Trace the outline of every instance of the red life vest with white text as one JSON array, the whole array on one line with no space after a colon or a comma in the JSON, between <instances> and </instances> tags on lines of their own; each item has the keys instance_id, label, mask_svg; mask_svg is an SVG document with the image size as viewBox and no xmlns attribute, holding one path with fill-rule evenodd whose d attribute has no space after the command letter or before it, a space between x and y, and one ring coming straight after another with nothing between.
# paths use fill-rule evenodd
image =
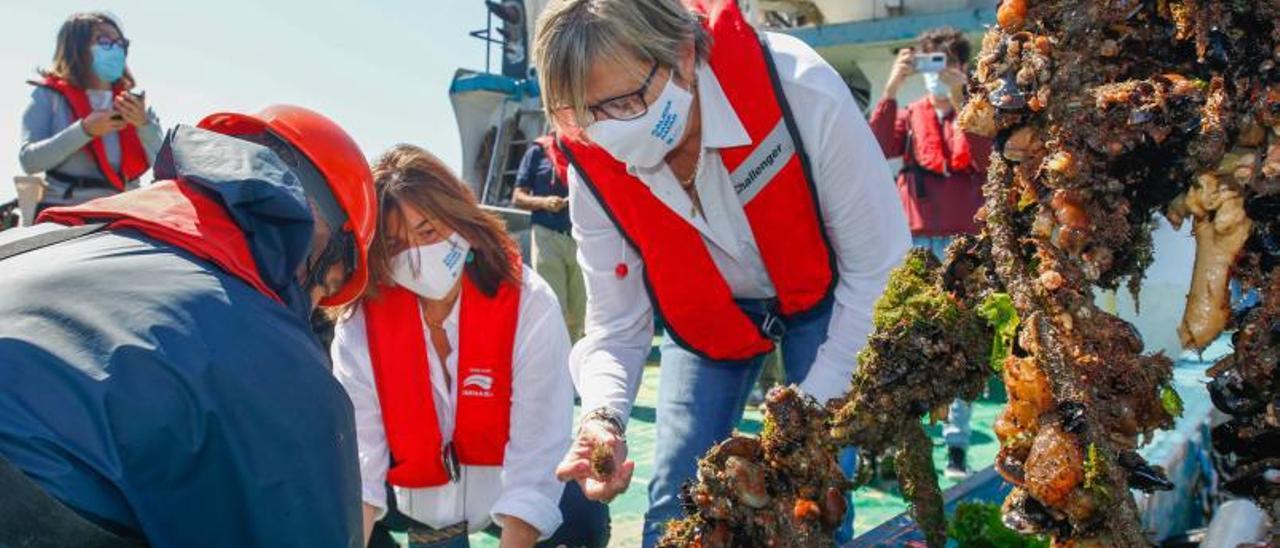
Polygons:
<instances>
[{"instance_id":1,"label":"red life vest with white text","mask_svg":"<svg viewBox=\"0 0 1280 548\"><path fill-rule=\"evenodd\" d=\"M128 182L138 179L151 167L135 126L128 125L118 132L121 154L120 171L118 172L112 167L107 157L105 146L101 137L94 137L88 146L89 151L104 178L117 190L124 191ZM41 82L31 82L32 84L45 87L58 92L67 102L77 120L83 120L93 112L87 93L84 89L76 87L60 78L50 76ZM112 90L114 94L124 91L123 87L118 86Z\"/></svg>"},{"instance_id":2,"label":"red life vest with white text","mask_svg":"<svg viewBox=\"0 0 1280 548\"><path fill-rule=\"evenodd\" d=\"M417 295L399 286L383 287L377 298L365 301L364 309L370 357L392 462L386 479L393 485L410 488L437 487L450 481L443 458L446 441L440 430L430 377L427 343ZM509 434L514 343L519 311L520 285L503 283L494 296L486 296L472 281L469 273L464 273L460 298L456 417L452 443L460 464L483 466L501 466ZM512 259L519 269L519 259Z\"/></svg>"},{"instance_id":3,"label":"red life vest with white text","mask_svg":"<svg viewBox=\"0 0 1280 548\"><path fill-rule=\"evenodd\" d=\"M801 314L826 301L837 282L834 257L825 232L809 161L780 85L773 60L761 37L746 21L733 0L690 1L694 10L703 15L713 44L707 61L751 139L751 144L718 150L745 212L768 275L776 288L779 312L785 317ZM584 182L633 248L639 250L650 295L674 340L693 353L715 360L745 360L771 351L774 344L737 305L728 284L718 270L700 233L688 220L663 204L642 181L628 173L626 166L603 149L581 139L561 139L563 149Z\"/></svg>"}]
</instances>

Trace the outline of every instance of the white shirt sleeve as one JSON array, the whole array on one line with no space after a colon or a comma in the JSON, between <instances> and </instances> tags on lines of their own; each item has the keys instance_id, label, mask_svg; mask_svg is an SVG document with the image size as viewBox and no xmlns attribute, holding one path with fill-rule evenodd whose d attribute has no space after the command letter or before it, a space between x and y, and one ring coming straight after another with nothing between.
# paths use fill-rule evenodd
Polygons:
<instances>
[{"instance_id":1,"label":"white shirt sleeve","mask_svg":"<svg viewBox=\"0 0 1280 548\"><path fill-rule=\"evenodd\" d=\"M654 334L652 305L644 282L644 266L637 252L628 244L592 193L581 180L576 170L570 167L570 212L573 236L578 246L578 261L583 273L587 298L584 337L574 346L570 360L572 376L582 401L582 408L587 411L607 406L627 418L637 393ZM620 264L626 267L625 277L616 275Z\"/></svg>"},{"instance_id":2,"label":"white shirt sleeve","mask_svg":"<svg viewBox=\"0 0 1280 548\"><path fill-rule=\"evenodd\" d=\"M386 479L390 457L372 370L372 364L368 347L363 311L357 308L351 315L337 322L331 350L334 375L345 390L353 404L357 438L363 502L379 508L379 519L385 514L387 504Z\"/></svg>"},{"instance_id":3,"label":"white shirt sleeve","mask_svg":"<svg viewBox=\"0 0 1280 548\"><path fill-rule=\"evenodd\" d=\"M526 267L523 274L528 280L524 283L514 356L510 434L501 475L502 489L491 511L495 524L502 525L503 516L514 516L537 528L544 540L552 535L563 521L558 505L565 486L555 476L555 469L570 447L573 425L573 391L568 368L570 340L556 297L548 285L532 270Z\"/></svg>"},{"instance_id":4,"label":"white shirt sleeve","mask_svg":"<svg viewBox=\"0 0 1280 548\"><path fill-rule=\"evenodd\" d=\"M799 387L822 402L847 393L858 355L871 331L872 307L885 288L889 272L899 264L911 245L909 229L888 165L854 98L837 72L807 45L793 37L770 33L769 38L789 102L796 110L795 117L810 158L827 232L836 257L839 277L827 340L819 349L815 363Z\"/></svg>"}]
</instances>

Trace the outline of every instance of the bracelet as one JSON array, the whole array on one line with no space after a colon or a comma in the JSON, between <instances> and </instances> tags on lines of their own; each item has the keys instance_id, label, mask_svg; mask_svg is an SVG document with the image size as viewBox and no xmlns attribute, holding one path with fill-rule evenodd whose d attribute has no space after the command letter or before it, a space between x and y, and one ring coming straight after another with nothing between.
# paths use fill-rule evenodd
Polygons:
<instances>
[{"instance_id":1,"label":"bracelet","mask_svg":"<svg viewBox=\"0 0 1280 548\"><path fill-rule=\"evenodd\" d=\"M579 428L579 432L582 426L593 420L597 420L604 421L614 428L614 433L620 437L625 444L626 439L625 436L625 423L621 418L619 413L608 407L599 407L583 415Z\"/></svg>"}]
</instances>

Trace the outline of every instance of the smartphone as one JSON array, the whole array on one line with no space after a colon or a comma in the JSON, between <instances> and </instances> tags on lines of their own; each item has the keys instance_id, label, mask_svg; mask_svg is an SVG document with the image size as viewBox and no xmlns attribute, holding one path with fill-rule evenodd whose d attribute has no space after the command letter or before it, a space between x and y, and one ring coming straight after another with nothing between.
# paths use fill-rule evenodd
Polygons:
<instances>
[{"instance_id":1,"label":"smartphone","mask_svg":"<svg viewBox=\"0 0 1280 548\"><path fill-rule=\"evenodd\" d=\"M941 72L946 66L946 54L941 52L914 54L914 67L917 72Z\"/></svg>"}]
</instances>

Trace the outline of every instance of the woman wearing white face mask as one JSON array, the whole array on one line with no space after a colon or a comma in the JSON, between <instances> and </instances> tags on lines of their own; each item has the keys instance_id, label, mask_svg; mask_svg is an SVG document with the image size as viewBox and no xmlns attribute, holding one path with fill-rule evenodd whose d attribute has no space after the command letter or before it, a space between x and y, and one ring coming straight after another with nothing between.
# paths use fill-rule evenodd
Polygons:
<instances>
[{"instance_id":1,"label":"woman wearing white face mask","mask_svg":"<svg viewBox=\"0 0 1280 548\"><path fill-rule=\"evenodd\" d=\"M667 328L660 373L654 476L650 483L643 545L654 546L666 521L680 515L679 488L695 473L697 458L735 428L765 355L780 343L787 379L822 401L844 393L870 325L871 308L891 270L910 246L905 220L885 161L843 80L811 48L789 36L754 31L731 0L552 0L540 17L534 49L547 111L562 136L559 145L570 159L570 211L588 294L586 336L575 346L571 365L586 414L575 445L558 470L562 478L579 480L588 496L607 500L628 487L631 471L622 434L649 351L655 305ZM593 472L587 458L600 445L612 447L618 467L606 478Z\"/></svg>"},{"instance_id":2,"label":"woman wearing white face mask","mask_svg":"<svg viewBox=\"0 0 1280 548\"><path fill-rule=\"evenodd\" d=\"M573 394L567 367L569 339L554 293L536 273L522 266L517 248L497 218L481 210L467 188L437 158L416 147L401 144L380 158L372 169L380 201L379 230L370 251L370 292L342 314L336 327L332 353L336 375L352 399L355 410L367 535L392 503L399 510L383 522L386 528L406 531L413 547L466 547L468 535L495 523L502 529L502 546L533 546L540 538L551 545L602 546L607 542L607 510L556 479L553 469L570 444Z\"/></svg>"}]
</instances>

